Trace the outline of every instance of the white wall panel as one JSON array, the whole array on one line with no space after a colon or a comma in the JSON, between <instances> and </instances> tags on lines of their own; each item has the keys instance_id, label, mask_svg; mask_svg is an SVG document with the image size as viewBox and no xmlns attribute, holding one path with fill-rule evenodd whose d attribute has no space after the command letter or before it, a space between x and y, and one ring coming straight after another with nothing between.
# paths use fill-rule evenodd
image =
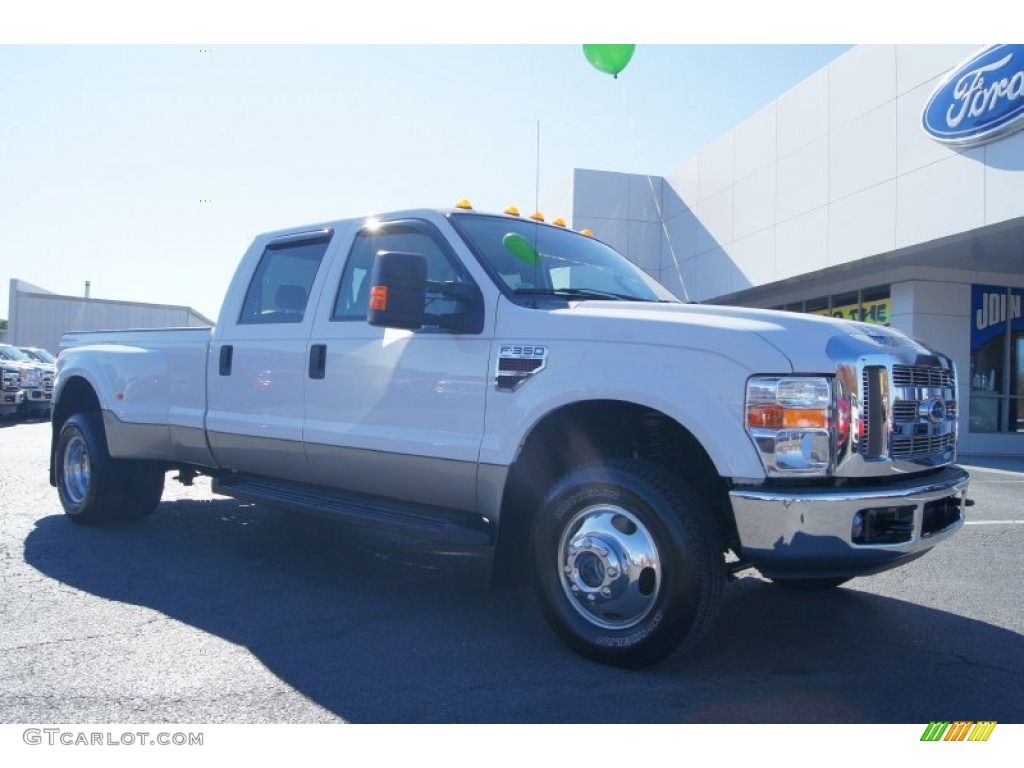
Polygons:
<instances>
[{"instance_id":1,"label":"white wall panel","mask_svg":"<svg viewBox=\"0 0 1024 768\"><path fill-rule=\"evenodd\" d=\"M731 290L736 291L774 281L775 271L775 232L771 228L735 241L729 246L728 251L737 269L737 281Z\"/></svg>"},{"instance_id":2,"label":"white wall panel","mask_svg":"<svg viewBox=\"0 0 1024 768\"><path fill-rule=\"evenodd\" d=\"M736 269L733 263L720 247L710 252L699 256L695 259L696 265L696 287L695 291L697 300L705 300L731 293L734 289L734 276Z\"/></svg>"},{"instance_id":3,"label":"white wall panel","mask_svg":"<svg viewBox=\"0 0 1024 768\"><path fill-rule=\"evenodd\" d=\"M688 258L692 258L693 254L684 254L681 247L682 243L676 241L675 237L666 237L665 229L668 229L669 236L673 234L671 228L667 227L660 232L660 249L661 259L659 267L663 273L669 271L675 272L677 268L675 264L681 265Z\"/></svg>"},{"instance_id":4,"label":"white wall panel","mask_svg":"<svg viewBox=\"0 0 1024 768\"><path fill-rule=\"evenodd\" d=\"M776 166L772 164L738 182L734 189L733 208L734 238L742 238L771 226L775 223L776 209Z\"/></svg>"},{"instance_id":5,"label":"white wall panel","mask_svg":"<svg viewBox=\"0 0 1024 768\"><path fill-rule=\"evenodd\" d=\"M629 209L628 218L635 221L657 222L661 220L660 212L663 207L663 182L661 176L649 176L641 174L628 176L629 194Z\"/></svg>"},{"instance_id":6,"label":"white wall panel","mask_svg":"<svg viewBox=\"0 0 1024 768\"><path fill-rule=\"evenodd\" d=\"M897 98L895 45L858 45L831 63L828 68L829 82L829 124L833 131Z\"/></svg>"},{"instance_id":7,"label":"white wall panel","mask_svg":"<svg viewBox=\"0 0 1024 768\"><path fill-rule=\"evenodd\" d=\"M701 241L701 232L704 228L697 219L695 212L687 210L680 215L666 220L666 227L672 247L679 258L691 258L698 254Z\"/></svg>"},{"instance_id":8,"label":"white wall panel","mask_svg":"<svg viewBox=\"0 0 1024 768\"><path fill-rule=\"evenodd\" d=\"M738 182L769 166L774 166L776 158L776 106L773 102L742 123L735 129L734 174Z\"/></svg>"},{"instance_id":9,"label":"white wall panel","mask_svg":"<svg viewBox=\"0 0 1024 768\"><path fill-rule=\"evenodd\" d=\"M573 204L574 216L628 219L629 207L629 184L630 176L626 174L605 172L577 168L573 188Z\"/></svg>"},{"instance_id":10,"label":"white wall panel","mask_svg":"<svg viewBox=\"0 0 1024 768\"><path fill-rule=\"evenodd\" d=\"M896 63L897 91L901 94L914 89L922 84L944 75L959 63L981 48L981 44L951 45L916 44L896 46Z\"/></svg>"},{"instance_id":11,"label":"white wall panel","mask_svg":"<svg viewBox=\"0 0 1024 768\"><path fill-rule=\"evenodd\" d=\"M796 218L778 224L776 228L775 253L775 279L779 280L824 268L827 264L828 234L828 209L821 208Z\"/></svg>"},{"instance_id":12,"label":"white wall panel","mask_svg":"<svg viewBox=\"0 0 1024 768\"><path fill-rule=\"evenodd\" d=\"M776 214L777 221L783 221L827 204L828 200L828 138L821 138L809 145L779 160L777 168L777 191Z\"/></svg>"},{"instance_id":13,"label":"white wall panel","mask_svg":"<svg viewBox=\"0 0 1024 768\"><path fill-rule=\"evenodd\" d=\"M985 225L1024 216L1024 130L1006 138L985 146L984 150L985 164Z\"/></svg>"},{"instance_id":14,"label":"white wall panel","mask_svg":"<svg viewBox=\"0 0 1024 768\"><path fill-rule=\"evenodd\" d=\"M698 155L698 200L703 201L730 187L735 182L734 171L734 135L729 133L708 147Z\"/></svg>"},{"instance_id":15,"label":"white wall panel","mask_svg":"<svg viewBox=\"0 0 1024 768\"><path fill-rule=\"evenodd\" d=\"M679 203L691 209L696 207L698 199L698 163L696 155L682 165L665 176L666 181L674 194L666 192L664 196L666 203L666 218L678 209Z\"/></svg>"},{"instance_id":16,"label":"white wall panel","mask_svg":"<svg viewBox=\"0 0 1024 768\"><path fill-rule=\"evenodd\" d=\"M900 177L897 182L897 247L920 243L980 227L984 222L984 182L983 147L969 150Z\"/></svg>"},{"instance_id":17,"label":"white wall panel","mask_svg":"<svg viewBox=\"0 0 1024 768\"><path fill-rule=\"evenodd\" d=\"M889 252L895 249L896 205L896 180L892 180L834 202L829 206L828 251L828 265L833 266L869 256Z\"/></svg>"},{"instance_id":18,"label":"white wall panel","mask_svg":"<svg viewBox=\"0 0 1024 768\"><path fill-rule=\"evenodd\" d=\"M662 237L660 224L652 222L636 221L629 221L627 225L627 250L623 252L628 258L650 274L655 274L661 270L661 249Z\"/></svg>"},{"instance_id":19,"label":"white wall panel","mask_svg":"<svg viewBox=\"0 0 1024 768\"><path fill-rule=\"evenodd\" d=\"M896 101L890 101L848 123L832 133L829 140L829 199L834 201L895 178L897 166L896 157Z\"/></svg>"},{"instance_id":20,"label":"white wall panel","mask_svg":"<svg viewBox=\"0 0 1024 768\"><path fill-rule=\"evenodd\" d=\"M813 75L778 98L776 106L777 110L777 157L781 158L825 136L828 130L828 72L826 68Z\"/></svg>"},{"instance_id":21,"label":"white wall panel","mask_svg":"<svg viewBox=\"0 0 1024 768\"><path fill-rule=\"evenodd\" d=\"M698 221L698 253L703 253L729 243L733 238L733 190L729 188L715 196L698 204L696 214Z\"/></svg>"},{"instance_id":22,"label":"white wall panel","mask_svg":"<svg viewBox=\"0 0 1024 768\"><path fill-rule=\"evenodd\" d=\"M907 310L916 314L952 315L966 318L970 316L971 289L969 284L926 280L915 280L903 283L911 289Z\"/></svg>"},{"instance_id":23,"label":"white wall panel","mask_svg":"<svg viewBox=\"0 0 1024 768\"><path fill-rule=\"evenodd\" d=\"M958 154L955 150L932 139L924 130L922 124L922 112L938 80L934 79L899 97L897 101L897 174L903 175Z\"/></svg>"}]
</instances>

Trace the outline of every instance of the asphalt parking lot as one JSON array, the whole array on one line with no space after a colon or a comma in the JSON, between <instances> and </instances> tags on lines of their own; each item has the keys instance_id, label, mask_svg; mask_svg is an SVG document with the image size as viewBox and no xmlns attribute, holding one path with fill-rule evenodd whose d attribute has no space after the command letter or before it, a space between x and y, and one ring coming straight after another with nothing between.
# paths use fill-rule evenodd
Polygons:
<instances>
[{"instance_id":1,"label":"asphalt parking lot","mask_svg":"<svg viewBox=\"0 0 1024 768\"><path fill-rule=\"evenodd\" d=\"M46 478L48 423L3 423L0 434L0 723L379 723L440 722L521 723L922 723L938 719L1024 723L1024 622L1020 554L1024 546L1024 462L974 461L969 522L950 542L902 569L855 581L828 593L797 593L774 587L752 573L728 586L719 622L709 640L691 654L638 673L602 667L571 654L547 628L528 590L488 592L486 550L452 550L211 496L208 482L186 488L169 480L159 512L142 523L93 528L70 524Z\"/></svg>"}]
</instances>

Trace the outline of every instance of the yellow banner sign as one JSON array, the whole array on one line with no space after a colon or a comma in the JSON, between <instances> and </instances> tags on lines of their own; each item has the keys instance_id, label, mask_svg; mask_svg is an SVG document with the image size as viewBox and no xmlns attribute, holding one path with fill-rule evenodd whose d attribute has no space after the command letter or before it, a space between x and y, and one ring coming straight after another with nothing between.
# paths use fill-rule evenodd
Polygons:
<instances>
[{"instance_id":1,"label":"yellow banner sign","mask_svg":"<svg viewBox=\"0 0 1024 768\"><path fill-rule=\"evenodd\" d=\"M889 325L891 321L891 299L886 298L877 300L864 302L859 306L855 304L834 307L830 310L826 309L812 312L814 314L881 325Z\"/></svg>"}]
</instances>

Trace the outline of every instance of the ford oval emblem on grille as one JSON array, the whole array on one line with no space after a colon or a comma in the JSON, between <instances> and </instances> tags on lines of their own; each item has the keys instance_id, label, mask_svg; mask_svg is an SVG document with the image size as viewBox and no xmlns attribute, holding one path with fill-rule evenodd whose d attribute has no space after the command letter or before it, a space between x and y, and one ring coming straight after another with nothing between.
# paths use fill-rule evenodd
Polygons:
<instances>
[{"instance_id":1,"label":"ford oval emblem on grille","mask_svg":"<svg viewBox=\"0 0 1024 768\"><path fill-rule=\"evenodd\" d=\"M919 407L919 415L922 419L926 419L934 424L939 424L946 420L947 416L947 407L945 402L942 398L934 397L922 402Z\"/></svg>"},{"instance_id":2,"label":"ford oval emblem on grille","mask_svg":"<svg viewBox=\"0 0 1024 768\"><path fill-rule=\"evenodd\" d=\"M922 127L936 141L958 146L971 146L995 139L1024 127L1024 44L1003 44L986 48L953 70L938 86L928 102L922 115Z\"/></svg>"}]
</instances>

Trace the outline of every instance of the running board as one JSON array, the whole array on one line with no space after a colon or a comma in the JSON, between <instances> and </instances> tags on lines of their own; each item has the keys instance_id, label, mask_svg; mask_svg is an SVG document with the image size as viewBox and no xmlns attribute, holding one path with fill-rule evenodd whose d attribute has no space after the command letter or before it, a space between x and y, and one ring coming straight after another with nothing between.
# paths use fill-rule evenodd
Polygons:
<instances>
[{"instance_id":1,"label":"running board","mask_svg":"<svg viewBox=\"0 0 1024 768\"><path fill-rule=\"evenodd\" d=\"M268 478L243 475L232 475L227 477L215 478L212 485L213 492L242 500L305 512L381 530L429 539L459 546L481 546L494 544L494 527L486 518L472 513L431 506L425 506L322 487L304 485Z\"/></svg>"}]
</instances>

